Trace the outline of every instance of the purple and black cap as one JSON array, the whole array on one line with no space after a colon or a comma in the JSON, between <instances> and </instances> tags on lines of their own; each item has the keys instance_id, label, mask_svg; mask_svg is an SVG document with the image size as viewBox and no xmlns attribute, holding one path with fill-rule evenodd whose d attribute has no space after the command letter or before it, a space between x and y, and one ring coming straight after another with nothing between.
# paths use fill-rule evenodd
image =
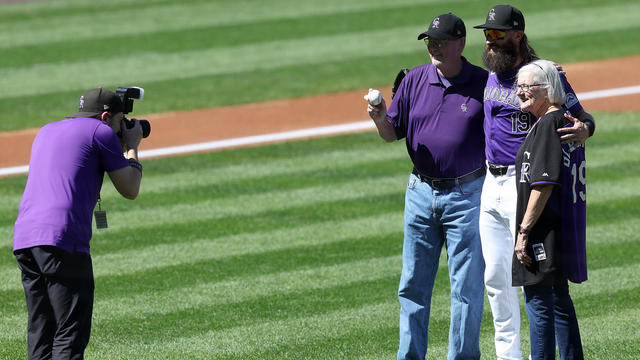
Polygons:
<instances>
[{"instance_id":1,"label":"purple and black cap","mask_svg":"<svg viewBox=\"0 0 640 360\"><path fill-rule=\"evenodd\" d=\"M106 111L113 113L122 112L124 108L120 97L110 90L99 87L97 88L86 91L79 99L78 112L67 116L67 118L89 117L93 118L101 114Z\"/></svg>"},{"instance_id":2,"label":"purple and black cap","mask_svg":"<svg viewBox=\"0 0 640 360\"><path fill-rule=\"evenodd\" d=\"M514 7L508 4L496 5L489 10L485 23L480 25L474 26L474 28L481 29L512 30L520 30L524 31L525 25L524 17L521 11Z\"/></svg>"},{"instance_id":3,"label":"purple and black cap","mask_svg":"<svg viewBox=\"0 0 640 360\"><path fill-rule=\"evenodd\" d=\"M448 13L437 16L433 19L426 31L418 35L418 40L421 40L425 38L432 38L436 40L455 40L466 36L466 30L463 20L452 13Z\"/></svg>"}]
</instances>

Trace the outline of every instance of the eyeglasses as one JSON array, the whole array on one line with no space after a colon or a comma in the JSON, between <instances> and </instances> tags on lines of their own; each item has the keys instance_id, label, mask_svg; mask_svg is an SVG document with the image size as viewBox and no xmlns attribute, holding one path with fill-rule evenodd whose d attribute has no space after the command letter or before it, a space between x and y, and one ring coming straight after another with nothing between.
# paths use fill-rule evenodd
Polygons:
<instances>
[{"instance_id":1,"label":"eyeglasses","mask_svg":"<svg viewBox=\"0 0 640 360\"><path fill-rule=\"evenodd\" d=\"M539 86L546 86L547 84L542 83L538 83L536 84L517 84L516 86L519 90L526 91L530 91L532 87Z\"/></svg>"},{"instance_id":2,"label":"eyeglasses","mask_svg":"<svg viewBox=\"0 0 640 360\"><path fill-rule=\"evenodd\" d=\"M485 29L484 32L487 41L494 40L501 40L505 38L506 32L501 30L491 29Z\"/></svg>"},{"instance_id":3,"label":"eyeglasses","mask_svg":"<svg viewBox=\"0 0 640 360\"><path fill-rule=\"evenodd\" d=\"M441 48L445 47L448 43L448 40L439 40L431 38L425 38L424 41L427 46L427 47L432 46L432 47Z\"/></svg>"}]
</instances>

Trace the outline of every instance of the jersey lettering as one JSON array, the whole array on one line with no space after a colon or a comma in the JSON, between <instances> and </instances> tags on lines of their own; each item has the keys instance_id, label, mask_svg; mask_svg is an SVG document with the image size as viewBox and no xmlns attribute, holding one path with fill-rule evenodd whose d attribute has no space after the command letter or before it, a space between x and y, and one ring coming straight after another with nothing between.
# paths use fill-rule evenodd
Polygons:
<instances>
[{"instance_id":1,"label":"jersey lettering","mask_svg":"<svg viewBox=\"0 0 640 360\"><path fill-rule=\"evenodd\" d=\"M499 102L519 109L519 101L517 97L517 90L515 89L503 88L494 86L486 85L484 92L484 100L487 101L489 100Z\"/></svg>"},{"instance_id":2,"label":"jersey lettering","mask_svg":"<svg viewBox=\"0 0 640 360\"><path fill-rule=\"evenodd\" d=\"M515 112L511 114L512 130L513 133L526 132L530 130L531 124L531 117L530 113Z\"/></svg>"},{"instance_id":3,"label":"jersey lettering","mask_svg":"<svg viewBox=\"0 0 640 360\"><path fill-rule=\"evenodd\" d=\"M578 148L573 148L572 147L570 151L566 151L563 147L563 166L570 169L573 200L573 203L576 204L579 196L581 202L586 202L586 195L584 191L586 183L586 161L583 159L579 165L571 162L570 152ZM581 189L577 192L576 189ZM581 147L585 145L581 145Z\"/></svg>"},{"instance_id":4,"label":"jersey lettering","mask_svg":"<svg viewBox=\"0 0 640 360\"><path fill-rule=\"evenodd\" d=\"M526 151L524 153L524 157L525 157L527 161L523 161L522 163L521 170L521 176L520 181L521 183L525 183L530 182L530 162L528 161L530 158L530 152Z\"/></svg>"}]
</instances>

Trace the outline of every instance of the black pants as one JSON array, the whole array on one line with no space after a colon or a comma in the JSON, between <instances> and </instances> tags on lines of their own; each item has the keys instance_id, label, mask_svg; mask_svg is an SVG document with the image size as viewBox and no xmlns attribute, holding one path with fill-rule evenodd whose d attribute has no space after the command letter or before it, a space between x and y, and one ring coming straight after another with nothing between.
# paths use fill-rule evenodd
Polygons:
<instances>
[{"instance_id":1,"label":"black pants","mask_svg":"<svg viewBox=\"0 0 640 360\"><path fill-rule=\"evenodd\" d=\"M94 280L90 254L78 252L70 253L54 246L38 246L31 248L18 250L14 252L18 265L22 272L22 281L25 292L28 314L27 342L29 359L76 360L84 358L84 350L89 343L94 291Z\"/></svg>"}]
</instances>

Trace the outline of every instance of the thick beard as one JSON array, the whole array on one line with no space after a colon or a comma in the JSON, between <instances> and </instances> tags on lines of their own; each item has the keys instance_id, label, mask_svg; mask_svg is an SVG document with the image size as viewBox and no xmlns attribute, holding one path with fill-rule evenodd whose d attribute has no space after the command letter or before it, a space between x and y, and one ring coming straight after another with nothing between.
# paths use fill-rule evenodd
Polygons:
<instances>
[{"instance_id":1,"label":"thick beard","mask_svg":"<svg viewBox=\"0 0 640 360\"><path fill-rule=\"evenodd\" d=\"M501 46L494 45L492 48L494 50L494 54L489 54L489 47L486 47L483 53L482 60L486 68L497 74L502 74L512 69L517 60L517 50L515 46L512 42L508 42Z\"/></svg>"}]
</instances>

